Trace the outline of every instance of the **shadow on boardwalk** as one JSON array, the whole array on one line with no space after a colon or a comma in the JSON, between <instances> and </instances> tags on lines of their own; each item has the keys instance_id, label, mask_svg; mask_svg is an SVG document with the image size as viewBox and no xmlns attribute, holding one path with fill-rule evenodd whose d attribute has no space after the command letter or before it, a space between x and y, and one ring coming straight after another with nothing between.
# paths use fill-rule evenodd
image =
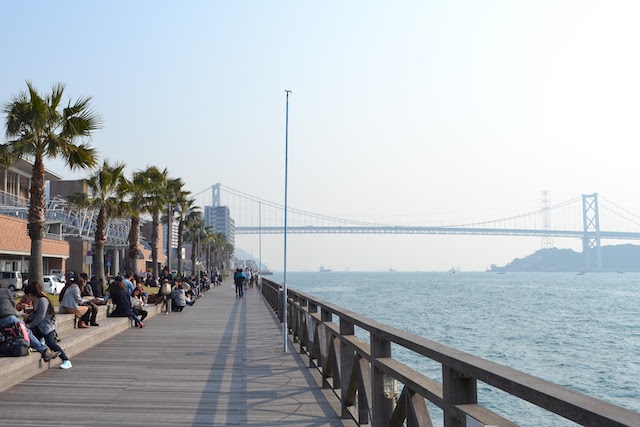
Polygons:
<instances>
[{"instance_id":1,"label":"shadow on boardwalk","mask_svg":"<svg viewBox=\"0 0 640 427\"><path fill-rule=\"evenodd\" d=\"M68 371L53 369L30 379L0 394L0 426L87 426L144 426L155 425L178 426L355 426L354 421L341 419L338 399L331 392L320 388L320 378L314 370L310 370L291 345L288 353L283 352L280 325L254 288L244 299L237 299L229 283L207 293L192 307L188 307L181 313L154 317L143 330L131 329L73 358L73 368Z\"/></svg>"}]
</instances>

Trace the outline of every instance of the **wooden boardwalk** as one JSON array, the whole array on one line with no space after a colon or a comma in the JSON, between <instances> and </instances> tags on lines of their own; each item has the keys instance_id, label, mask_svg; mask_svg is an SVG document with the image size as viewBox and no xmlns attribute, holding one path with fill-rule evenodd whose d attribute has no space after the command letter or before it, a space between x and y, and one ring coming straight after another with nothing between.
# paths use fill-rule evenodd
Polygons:
<instances>
[{"instance_id":1,"label":"wooden boardwalk","mask_svg":"<svg viewBox=\"0 0 640 427\"><path fill-rule=\"evenodd\" d=\"M210 290L193 306L167 316L157 316L149 321L144 329L131 329L72 358L73 368L69 370L51 369L0 393L0 426L252 426L356 426L353 420L341 420L339 402L332 391L320 388L320 376L316 370L307 368L305 361L290 344L288 353L283 352L280 324L255 289L248 292L244 299L237 299L229 283Z\"/></svg>"}]
</instances>

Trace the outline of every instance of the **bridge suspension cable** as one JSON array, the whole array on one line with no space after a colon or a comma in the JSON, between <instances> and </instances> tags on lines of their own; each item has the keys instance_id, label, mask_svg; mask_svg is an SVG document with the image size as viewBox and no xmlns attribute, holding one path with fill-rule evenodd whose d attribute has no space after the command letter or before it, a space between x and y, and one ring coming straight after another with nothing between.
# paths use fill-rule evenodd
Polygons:
<instances>
[{"instance_id":1,"label":"bridge suspension cable","mask_svg":"<svg viewBox=\"0 0 640 427\"><path fill-rule=\"evenodd\" d=\"M420 226L397 223L393 224L377 221L358 220L317 213L288 206L289 224L288 228L293 233L315 234L322 233L415 234L523 235L542 237L547 236L582 238L584 234L582 197L578 196L565 201L528 212L497 219L433 225L425 224ZM282 233L283 228L284 208L282 204L267 200L221 184L217 184L194 195L201 206L211 206L215 197L216 202L229 207L231 214L234 219L237 234ZM608 200L601 197L602 217L600 223L603 238L626 239L640 239L640 217Z\"/></svg>"}]
</instances>

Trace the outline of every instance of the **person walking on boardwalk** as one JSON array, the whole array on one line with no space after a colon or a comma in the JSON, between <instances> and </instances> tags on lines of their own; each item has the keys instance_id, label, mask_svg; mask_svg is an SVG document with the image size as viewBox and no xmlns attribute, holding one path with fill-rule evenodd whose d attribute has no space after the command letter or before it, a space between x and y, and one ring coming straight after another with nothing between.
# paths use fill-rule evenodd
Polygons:
<instances>
[{"instance_id":1,"label":"person walking on boardwalk","mask_svg":"<svg viewBox=\"0 0 640 427\"><path fill-rule=\"evenodd\" d=\"M159 289L158 293L162 298L162 305L161 310L165 315L169 314L169 310L171 305L170 300L171 300L172 286L168 279L164 278L162 282Z\"/></svg>"},{"instance_id":2,"label":"person walking on boardwalk","mask_svg":"<svg viewBox=\"0 0 640 427\"><path fill-rule=\"evenodd\" d=\"M248 290L249 283L251 282L252 274L249 268L247 267L244 272L245 281L244 282L244 289L245 291Z\"/></svg>"},{"instance_id":3,"label":"person walking on boardwalk","mask_svg":"<svg viewBox=\"0 0 640 427\"><path fill-rule=\"evenodd\" d=\"M55 336L56 325L55 316L55 311L45 292L41 283L38 282L28 283L24 290L25 294L33 304L34 308L32 312L27 318L26 325L29 329L33 331L34 336L38 339L44 338L48 347L58 353L63 361L59 368L68 369L72 367L71 362L61 347L56 343Z\"/></svg>"},{"instance_id":4,"label":"person walking on boardwalk","mask_svg":"<svg viewBox=\"0 0 640 427\"><path fill-rule=\"evenodd\" d=\"M242 268L238 268L235 273L234 276L234 281L236 288L236 297L242 298L244 294L243 289L245 278Z\"/></svg>"}]
</instances>

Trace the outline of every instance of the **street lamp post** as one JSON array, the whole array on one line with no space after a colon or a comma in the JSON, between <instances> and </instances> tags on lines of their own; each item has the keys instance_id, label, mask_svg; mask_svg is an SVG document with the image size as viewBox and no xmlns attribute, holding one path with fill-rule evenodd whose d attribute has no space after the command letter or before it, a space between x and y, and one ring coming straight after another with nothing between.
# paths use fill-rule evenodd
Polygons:
<instances>
[{"instance_id":1,"label":"street lamp post","mask_svg":"<svg viewBox=\"0 0 640 427\"><path fill-rule=\"evenodd\" d=\"M197 272L197 277L196 275L197 281L196 286L199 286L200 282L200 277L201 269L200 265L201 261L201 255L200 240L200 236L202 232L202 230L198 230L197 241L197 258L196 262Z\"/></svg>"},{"instance_id":2,"label":"street lamp post","mask_svg":"<svg viewBox=\"0 0 640 427\"><path fill-rule=\"evenodd\" d=\"M262 217L261 212L261 208L262 202L259 202L259 266L258 270L259 272L257 285L258 289L261 299L263 298L262 291L262 223L261 219Z\"/></svg>"},{"instance_id":3,"label":"street lamp post","mask_svg":"<svg viewBox=\"0 0 640 427\"><path fill-rule=\"evenodd\" d=\"M288 334L287 327L288 323L287 314L288 307L287 306L288 301L287 300L287 222L288 200L288 122L289 98L290 90L285 90L286 94L286 111L285 134L285 174L284 207L284 257L283 280L283 351L287 352L287 342Z\"/></svg>"}]
</instances>

